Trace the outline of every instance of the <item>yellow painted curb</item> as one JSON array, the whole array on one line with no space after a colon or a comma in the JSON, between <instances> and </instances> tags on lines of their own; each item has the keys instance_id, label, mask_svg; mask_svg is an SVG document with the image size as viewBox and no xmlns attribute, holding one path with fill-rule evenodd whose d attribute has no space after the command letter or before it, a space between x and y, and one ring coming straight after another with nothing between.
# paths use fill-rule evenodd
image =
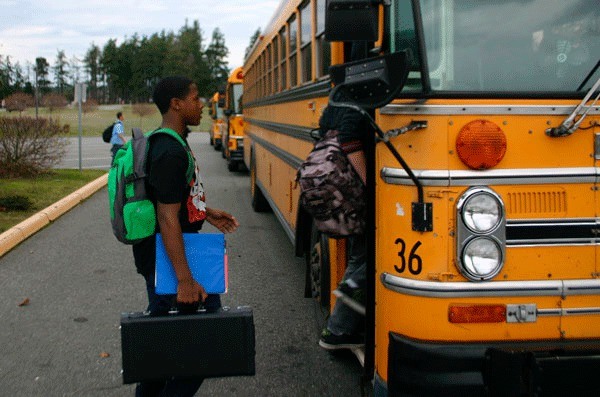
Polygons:
<instances>
[{"instance_id":1,"label":"yellow painted curb","mask_svg":"<svg viewBox=\"0 0 600 397\"><path fill-rule=\"evenodd\" d=\"M81 188L23 221L0 235L0 257L1 257L23 241L86 199L102 188L107 185L108 175L107 173Z\"/></svg>"}]
</instances>

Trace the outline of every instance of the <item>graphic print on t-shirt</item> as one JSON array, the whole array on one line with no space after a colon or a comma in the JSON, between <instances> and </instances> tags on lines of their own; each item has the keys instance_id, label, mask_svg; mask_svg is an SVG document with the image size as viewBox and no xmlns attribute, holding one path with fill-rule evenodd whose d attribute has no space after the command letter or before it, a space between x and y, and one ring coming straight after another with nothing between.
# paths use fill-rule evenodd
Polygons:
<instances>
[{"instance_id":1,"label":"graphic print on t-shirt","mask_svg":"<svg viewBox=\"0 0 600 397\"><path fill-rule=\"evenodd\" d=\"M190 190L190 194L187 201L188 218L190 223L201 221L206 218L206 211L205 194L198 166L196 163L194 176L190 182L191 189Z\"/></svg>"}]
</instances>

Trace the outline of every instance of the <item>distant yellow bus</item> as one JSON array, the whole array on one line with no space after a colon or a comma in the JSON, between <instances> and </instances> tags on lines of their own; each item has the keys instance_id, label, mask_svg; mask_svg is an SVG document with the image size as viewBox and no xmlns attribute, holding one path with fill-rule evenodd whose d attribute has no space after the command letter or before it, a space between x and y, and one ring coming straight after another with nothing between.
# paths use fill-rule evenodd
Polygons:
<instances>
[{"instance_id":1,"label":"distant yellow bus","mask_svg":"<svg viewBox=\"0 0 600 397\"><path fill-rule=\"evenodd\" d=\"M229 76L225 92L225 104L224 109L225 121L225 125L223 137L223 156L227 162L228 171L234 171L239 169L243 164L243 143L245 124L242 109L243 82L244 76L242 67L237 67Z\"/></svg>"},{"instance_id":2,"label":"distant yellow bus","mask_svg":"<svg viewBox=\"0 0 600 397\"><path fill-rule=\"evenodd\" d=\"M600 382L596 379L600 365L600 122L600 10L597 0L530 0L524 1L442 0L284 0L244 63L245 162L249 169L254 210L272 209L295 246L296 254L307 256L306 291L326 308L332 307L330 293L344 273L346 253L344 241L321 236L299 204L299 191L295 183L297 169L314 145L311 135L328 100L332 82L344 90L375 122L365 147L368 161L368 280L365 331L364 369L376 396L445 396L600 395ZM352 47L367 41L367 57L352 59ZM387 62L399 53L405 58L401 65L390 67ZM377 95L395 94L377 105Z\"/></svg>"},{"instance_id":3,"label":"distant yellow bus","mask_svg":"<svg viewBox=\"0 0 600 397\"><path fill-rule=\"evenodd\" d=\"M223 130L225 126L224 119L223 108L225 104L225 97L224 92L215 92L209 101L209 114L213 121L210 132L210 143L214 148L216 150L221 150L222 146L222 142Z\"/></svg>"}]
</instances>

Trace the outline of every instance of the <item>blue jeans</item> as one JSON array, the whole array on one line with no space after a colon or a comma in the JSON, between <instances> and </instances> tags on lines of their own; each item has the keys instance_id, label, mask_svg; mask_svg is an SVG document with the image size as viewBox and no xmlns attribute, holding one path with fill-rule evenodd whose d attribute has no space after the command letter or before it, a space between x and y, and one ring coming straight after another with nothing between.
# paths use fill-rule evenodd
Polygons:
<instances>
[{"instance_id":1,"label":"blue jeans","mask_svg":"<svg viewBox=\"0 0 600 397\"><path fill-rule=\"evenodd\" d=\"M202 383L204 379L172 379L167 381L151 381L139 383L136 388L136 397L191 397L195 395ZM187 312L196 311L197 306L177 306L176 299L176 295L159 295L155 293L154 280L154 273L145 276L149 304L147 310L152 315L163 315L168 313L168 311L177 307L180 312ZM203 305L207 311L213 311L218 310L221 306L220 296L217 294L209 294Z\"/></svg>"},{"instance_id":2,"label":"blue jeans","mask_svg":"<svg viewBox=\"0 0 600 397\"><path fill-rule=\"evenodd\" d=\"M360 288L364 289L366 285L366 239L364 235L357 235L348 238L348 264L343 277L343 281L350 279L356 283ZM327 322L327 328L334 334L339 335L343 334L350 335L360 334L362 330L363 316L344 304L338 299L330 316Z\"/></svg>"}]
</instances>

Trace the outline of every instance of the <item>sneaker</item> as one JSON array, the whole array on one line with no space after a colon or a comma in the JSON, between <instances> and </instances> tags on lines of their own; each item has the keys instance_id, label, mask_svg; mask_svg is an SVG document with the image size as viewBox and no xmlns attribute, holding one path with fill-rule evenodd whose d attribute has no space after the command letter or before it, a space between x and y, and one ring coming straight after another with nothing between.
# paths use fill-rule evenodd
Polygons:
<instances>
[{"instance_id":1,"label":"sneaker","mask_svg":"<svg viewBox=\"0 0 600 397\"><path fill-rule=\"evenodd\" d=\"M362 337L358 335L345 335L347 334L337 335L333 334L329 329L325 328L322 332L319 342L319 346L327 350L348 349L352 349L364 346L364 342Z\"/></svg>"},{"instance_id":2,"label":"sneaker","mask_svg":"<svg viewBox=\"0 0 600 397\"><path fill-rule=\"evenodd\" d=\"M365 315L366 311L364 303L366 299L364 289L360 288L354 288L350 286L348 282L343 282L339 284L337 289L332 292L335 296L352 309L360 314Z\"/></svg>"}]
</instances>

